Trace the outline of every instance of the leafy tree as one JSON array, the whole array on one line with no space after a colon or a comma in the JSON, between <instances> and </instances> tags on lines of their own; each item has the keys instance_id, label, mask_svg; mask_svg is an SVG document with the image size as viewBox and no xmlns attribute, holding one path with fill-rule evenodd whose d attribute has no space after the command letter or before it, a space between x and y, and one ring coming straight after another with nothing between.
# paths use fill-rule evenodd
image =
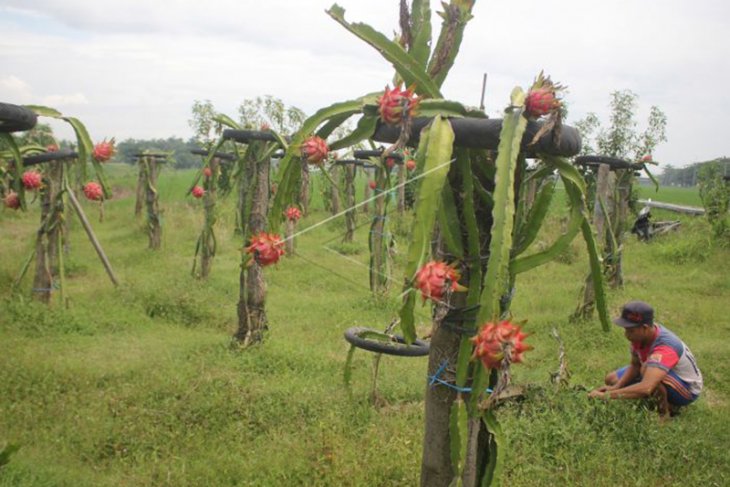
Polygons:
<instances>
[{"instance_id":1,"label":"leafy tree","mask_svg":"<svg viewBox=\"0 0 730 487\"><path fill-rule=\"evenodd\" d=\"M245 127L252 129L259 129L266 124L276 131L282 134L290 134L298 130L306 118L306 114L300 109L294 106L287 106L281 99L268 95L251 99L245 99L238 108L241 124Z\"/></svg>"},{"instance_id":2,"label":"leafy tree","mask_svg":"<svg viewBox=\"0 0 730 487\"><path fill-rule=\"evenodd\" d=\"M186 141L178 137L170 137L166 139L126 139L117 143L117 160L132 164L135 162L134 155L145 151L165 152L170 154L169 165L178 169L182 169L200 166L200 157L195 155L191 154L191 150L198 147L197 141L193 138Z\"/></svg>"},{"instance_id":3,"label":"leafy tree","mask_svg":"<svg viewBox=\"0 0 730 487\"><path fill-rule=\"evenodd\" d=\"M586 117L576 122L574 125L581 135L582 142L581 155L591 155L596 154L596 149L593 145L594 135L600 126L600 121L598 117L595 113L591 112L586 115Z\"/></svg>"},{"instance_id":4,"label":"leafy tree","mask_svg":"<svg viewBox=\"0 0 730 487\"><path fill-rule=\"evenodd\" d=\"M661 179L662 184L676 186L695 186L700 179L700 174L705 166L710 165L718 165L723 175L730 175L730 158L724 157L709 161L699 162L680 168L675 168L671 166L665 166Z\"/></svg>"},{"instance_id":5,"label":"leafy tree","mask_svg":"<svg viewBox=\"0 0 730 487\"><path fill-rule=\"evenodd\" d=\"M703 165L699 171L699 191L706 213L706 217L712 226L714 237L720 241L730 245L730 223L728 220L728 209L730 201L730 187L723 174L723 168L719 162L714 162Z\"/></svg>"},{"instance_id":6,"label":"leafy tree","mask_svg":"<svg viewBox=\"0 0 730 487\"><path fill-rule=\"evenodd\" d=\"M602 155L631 160L639 160L643 155L651 154L659 143L667 141L666 132L667 118L663 111L657 106L651 106L646 129L641 133L637 131L637 123L635 115L638 97L631 90L612 91L610 104L611 110L608 127L604 127L595 113L588 113L586 117L576 122L575 127L580 131L584 145L582 150L582 154L595 154L596 150Z\"/></svg>"},{"instance_id":7,"label":"leafy tree","mask_svg":"<svg viewBox=\"0 0 730 487\"><path fill-rule=\"evenodd\" d=\"M205 147L210 147L216 135L220 135L221 129L220 125L213 120L217 113L211 101L209 100L199 101L201 100L194 100L192 108L192 118L188 120L188 124L194 130L194 141L198 144Z\"/></svg>"},{"instance_id":8,"label":"leafy tree","mask_svg":"<svg viewBox=\"0 0 730 487\"><path fill-rule=\"evenodd\" d=\"M16 138L18 143L20 146L33 145L39 145L44 147L53 144L57 144L57 142L50 124L39 123L30 130L18 134Z\"/></svg>"}]
</instances>

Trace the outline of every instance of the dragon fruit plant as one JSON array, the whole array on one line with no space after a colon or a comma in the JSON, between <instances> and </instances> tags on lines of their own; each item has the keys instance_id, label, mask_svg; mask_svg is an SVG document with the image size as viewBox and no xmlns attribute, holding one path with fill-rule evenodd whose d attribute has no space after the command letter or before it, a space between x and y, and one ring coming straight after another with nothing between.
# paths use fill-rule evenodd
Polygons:
<instances>
[{"instance_id":1,"label":"dragon fruit plant","mask_svg":"<svg viewBox=\"0 0 730 487\"><path fill-rule=\"evenodd\" d=\"M203 227L200 235L197 240L191 273L194 277L205 279L209 276L217 249L217 242L215 237L214 228L217 221L217 195L219 191L227 192L228 172L223 171L226 177L220 179L221 169L221 159L215 156L215 151L211 151L204 159L204 165L189 190L189 194L196 199L202 199L205 214ZM200 180L202 175L202 183Z\"/></svg>"},{"instance_id":2,"label":"dragon fruit plant","mask_svg":"<svg viewBox=\"0 0 730 487\"><path fill-rule=\"evenodd\" d=\"M78 214L113 283L117 282L110 265L83 212L69 183L69 174L75 174L77 182L87 180L88 166L91 162L97 181L94 194L97 199L111 197L103 169L94 156L94 146L83 123L74 117L65 116L53 108L38 106L25 106L39 116L60 119L70 124L76 135L76 153L70 158L63 155L24 172L19 169L23 167L23 157L46 153L59 153L59 147L52 134L44 131L39 132L29 131L26 137L28 145L19 146L10 134L0 134L8 153L0 153L0 158L12 160L8 173L12 180L3 200L4 205L13 209L26 209L25 191L33 191L38 194L41 210L41 226L37 231L36 246L32 253L35 257L36 269L33 286L35 299L50 304L52 290L58 288L61 302L65 303L65 277L63 253L63 243L67 236L65 209L69 201ZM20 282L27 273L31 260L29 257L16 280Z\"/></svg>"},{"instance_id":3,"label":"dragon fruit plant","mask_svg":"<svg viewBox=\"0 0 730 487\"><path fill-rule=\"evenodd\" d=\"M284 215L286 219L286 229L285 233L286 251L286 255L293 256L294 248L294 235L297 223L302 216L300 209L295 206L290 206L285 210Z\"/></svg>"},{"instance_id":4,"label":"dragon fruit plant","mask_svg":"<svg viewBox=\"0 0 730 487\"><path fill-rule=\"evenodd\" d=\"M304 145L304 137L294 146L269 127L261 127L266 129L246 141L235 140L246 148L239 152L231 173L238 190L237 228L246 243L243 249L239 280L238 325L234 338L239 346L243 348L263 340L267 325L266 310L266 293L263 268L277 262L285 254L284 243L279 234L266 228L267 218L270 214L269 201L274 185L270 183L270 162L272 154L281 147L296 153L300 164L321 164L328 152L326 144L316 139L311 139ZM213 120L239 132L245 128L224 114L217 114ZM222 137L211 148L205 166L209 165L210 157L228 140ZM284 209L279 208L279 218L285 218ZM292 210L288 215L295 216Z\"/></svg>"}]
</instances>

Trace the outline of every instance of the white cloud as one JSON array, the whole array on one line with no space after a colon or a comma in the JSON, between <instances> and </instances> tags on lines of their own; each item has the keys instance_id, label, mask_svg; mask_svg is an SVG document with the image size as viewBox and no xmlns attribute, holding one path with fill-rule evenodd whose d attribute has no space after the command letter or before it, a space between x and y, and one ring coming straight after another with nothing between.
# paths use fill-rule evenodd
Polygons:
<instances>
[{"instance_id":1,"label":"white cloud","mask_svg":"<svg viewBox=\"0 0 730 487\"><path fill-rule=\"evenodd\" d=\"M46 96L42 98L42 104L49 106L63 108L68 106L83 105L89 104L89 101L83 93L78 92L73 94L63 95L54 94Z\"/></svg>"},{"instance_id":2,"label":"white cloud","mask_svg":"<svg viewBox=\"0 0 730 487\"><path fill-rule=\"evenodd\" d=\"M0 77L0 91L7 100L14 100L18 103L28 103L28 101L32 99L32 94L30 86L21 79L16 76L10 75L12 76L6 76Z\"/></svg>"}]
</instances>

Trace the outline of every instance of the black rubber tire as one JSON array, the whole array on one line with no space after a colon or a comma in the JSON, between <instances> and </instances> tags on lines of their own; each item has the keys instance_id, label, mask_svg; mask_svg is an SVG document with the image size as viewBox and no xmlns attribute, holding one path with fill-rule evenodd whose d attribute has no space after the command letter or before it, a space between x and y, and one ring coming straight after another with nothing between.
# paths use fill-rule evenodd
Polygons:
<instances>
[{"instance_id":1,"label":"black rubber tire","mask_svg":"<svg viewBox=\"0 0 730 487\"><path fill-rule=\"evenodd\" d=\"M222 160L231 161L235 160L235 156L232 154L220 152L216 152L214 156ZM209 155L209 151L204 149L191 149L191 153L195 155L200 155L206 157Z\"/></svg>"},{"instance_id":2,"label":"black rubber tire","mask_svg":"<svg viewBox=\"0 0 730 487\"><path fill-rule=\"evenodd\" d=\"M23 166L30 166L44 163L54 161L78 158L78 153L70 150L62 150L64 151L49 152L26 157L23 158Z\"/></svg>"},{"instance_id":3,"label":"black rubber tire","mask_svg":"<svg viewBox=\"0 0 730 487\"><path fill-rule=\"evenodd\" d=\"M417 339L410 345L406 345L404 337L397 335L392 336L395 341L387 342L376 340L370 340L359 335L365 331L378 332L370 328L360 327L353 327L346 330L344 334L345 340L354 346L373 352L399 356L405 356L412 357L429 355L430 343Z\"/></svg>"},{"instance_id":4,"label":"black rubber tire","mask_svg":"<svg viewBox=\"0 0 730 487\"><path fill-rule=\"evenodd\" d=\"M10 133L20 131L24 131L32 129L37 123L37 115L29 109L21 106L5 103L0 103L0 133Z\"/></svg>"},{"instance_id":5,"label":"black rubber tire","mask_svg":"<svg viewBox=\"0 0 730 487\"><path fill-rule=\"evenodd\" d=\"M357 150L353 151L353 156L358 159L366 159L370 157L381 157L384 149L379 149L377 150ZM399 162L402 162L403 158L401 154L393 153L389 157L394 159Z\"/></svg>"},{"instance_id":6,"label":"black rubber tire","mask_svg":"<svg viewBox=\"0 0 730 487\"><path fill-rule=\"evenodd\" d=\"M575 164L590 166L604 164L608 165L611 170L623 169L638 170L643 169L643 164L637 163L632 163L622 159L607 156L588 155L584 156L579 156L575 158Z\"/></svg>"},{"instance_id":7,"label":"black rubber tire","mask_svg":"<svg viewBox=\"0 0 730 487\"><path fill-rule=\"evenodd\" d=\"M360 160L354 159L341 159L334 162L335 165L350 165L360 166L364 168L375 168L376 166L371 163L367 161Z\"/></svg>"},{"instance_id":8,"label":"black rubber tire","mask_svg":"<svg viewBox=\"0 0 730 487\"><path fill-rule=\"evenodd\" d=\"M464 117L448 119L455 134L454 145L458 147L493 150L497 150L502 126L502 119L492 119ZM562 126L560 139L557 145L553 139L553 132L549 131L545 134L532 145L530 143L544 123L539 121L528 121L526 130L521 142L522 148L528 156L540 153L568 157L580 154L581 144L581 138L577 129L566 125ZM400 128L396 126L390 126L379 122L372 139L379 142L395 143L400 134ZM413 118L408 145L417 148L421 131L432 119L424 117Z\"/></svg>"},{"instance_id":9,"label":"black rubber tire","mask_svg":"<svg viewBox=\"0 0 730 487\"><path fill-rule=\"evenodd\" d=\"M156 153L137 153L132 155L132 157L139 158L145 158L166 159L170 157L170 155L168 154Z\"/></svg>"},{"instance_id":10,"label":"black rubber tire","mask_svg":"<svg viewBox=\"0 0 730 487\"><path fill-rule=\"evenodd\" d=\"M271 132L267 131L237 130L227 129L222 132L223 138L246 144L253 140L270 141L275 142L278 140Z\"/></svg>"}]
</instances>

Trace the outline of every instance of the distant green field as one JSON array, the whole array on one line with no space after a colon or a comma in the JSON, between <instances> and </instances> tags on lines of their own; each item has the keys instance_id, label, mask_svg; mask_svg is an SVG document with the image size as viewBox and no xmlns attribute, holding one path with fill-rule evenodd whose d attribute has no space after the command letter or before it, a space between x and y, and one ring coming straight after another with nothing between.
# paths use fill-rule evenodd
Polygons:
<instances>
[{"instance_id":1,"label":"distant green field","mask_svg":"<svg viewBox=\"0 0 730 487\"><path fill-rule=\"evenodd\" d=\"M682 187L660 186L657 192L653 186L638 186L640 198L645 199L651 198L652 200L675 204L701 207L702 204L697 187Z\"/></svg>"}]
</instances>

